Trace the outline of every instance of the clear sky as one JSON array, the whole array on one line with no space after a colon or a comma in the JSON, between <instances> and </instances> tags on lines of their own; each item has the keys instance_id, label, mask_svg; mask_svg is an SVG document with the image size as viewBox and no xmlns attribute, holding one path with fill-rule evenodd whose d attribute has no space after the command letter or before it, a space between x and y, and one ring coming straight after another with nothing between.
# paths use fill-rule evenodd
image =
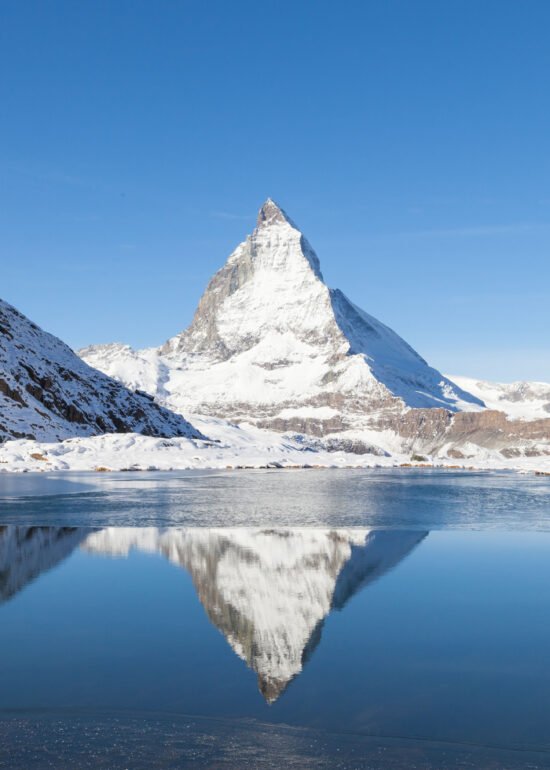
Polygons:
<instances>
[{"instance_id":1,"label":"clear sky","mask_svg":"<svg viewBox=\"0 0 550 770\"><path fill-rule=\"evenodd\" d=\"M496 379L550 379L550 3L546 0L155 0L47 0L1 0L0 5L0 296L75 347L93 342L124 341L138 347L159 344L186 326L209 278L253 226L257 209L269 195L283 206L316 248L326 280L405 337L425 357L442 371Z\"/></svg>"}]
</instances>

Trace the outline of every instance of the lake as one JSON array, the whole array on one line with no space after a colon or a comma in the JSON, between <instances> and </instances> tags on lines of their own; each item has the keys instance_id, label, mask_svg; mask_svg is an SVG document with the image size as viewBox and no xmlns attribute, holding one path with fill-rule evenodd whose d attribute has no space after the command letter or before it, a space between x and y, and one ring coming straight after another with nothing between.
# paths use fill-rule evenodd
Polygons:
<instances>
[{"instance_id":1,"label":"lake","mask_svg":"<svg viewBox=\"0 0 550 770\"><path fill-rule=\"evenodd\" d=\"M0 475L0 767L159 767L434 768L550 768L550 478L514 474L408 471L299 471L144 474Z\"/></svg>"}]
</instances>

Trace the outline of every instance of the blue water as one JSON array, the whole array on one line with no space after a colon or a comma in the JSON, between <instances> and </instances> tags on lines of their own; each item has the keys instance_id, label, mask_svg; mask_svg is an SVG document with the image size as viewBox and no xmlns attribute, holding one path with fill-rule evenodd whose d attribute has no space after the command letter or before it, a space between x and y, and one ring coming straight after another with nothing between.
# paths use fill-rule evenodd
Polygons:
<instances>
[{"instance_id":1,"label":"blue water","mask_svg":"<svg viewBox=\"0 0 550 770\"><path fill-rule=\"evenodd\" d=\"M249 739L260 726L311 731L308 735L378 739L400 748L389 764L361 764L356 742L350 750L354 759L327 767L409 767L415 757L419 767L550 767L550 480L502 474L310 472L236 474L139 474L0 477L0 711L4 714L62 714L63 732L84 715L142 715L149 727L167 715L212 720L201 727L220 740L220 725L237 725ZM7 722L14 744L43 746L44 736ZM415 741L420 746L448 747L430 763L408 753ZM471 766L464 757L452 764L449 746L469 747ZM9 767L9 745L4 738L0 767ZM474 747L486 753L471 760Z\"/></svg>"}]
</instances>

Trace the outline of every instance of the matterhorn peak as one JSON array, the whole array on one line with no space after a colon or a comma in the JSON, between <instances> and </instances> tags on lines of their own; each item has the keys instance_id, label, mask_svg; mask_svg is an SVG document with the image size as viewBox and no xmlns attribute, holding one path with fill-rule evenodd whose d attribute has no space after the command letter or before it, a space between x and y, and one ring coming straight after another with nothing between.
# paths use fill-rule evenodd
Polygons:
<instances>
[{"instance_id":1,"label":"matterhorn peak","mask_svg":"<svg viewBox=\"0 0 550 770\"><path fill-rule=\"evenodd\" d=\"M254 259L264 266L275 266L277 270L284 272L291 281L296 268L300 271L305 265L312 270L316 278L323 281L319 260L313 249L304 236L299 228L282 207L277 204L273 199L268 198L261 207L258 214L256 228L243 245L246 250L252 243L252 250L256 258L260 254L260 260ZM242 251L240 247L230 256L229 261L242 256Z\"/></svg>"},{"instance_id":2,"label":"matterhorn peak","mask_svg":"<svg viewBox=\"0 0 550 770\"><path fill-rule=\"evenodd\" d=\"M298 229L295 224L281 207L271 198L267 198L259 211L257 219L257 228L267 227L272 225L281 224L287 224L296 229Z\"/></svg>"},{"instance_id":3,"label":"matterhorn peak","mask_svg":"<svg viewBox=\"0 0 550 770\"><path fill-rule=\"evenodd\" d=\"M379 425L396 425L401 415L411 408L439 408L451 411L482 408L482 402L454 385L416 353L399 335L352 303L341 291L330 289L324 281L317 255L303 234L279 205L269 197L259 211L257 228L240 243L209 282L189 327L159 347L155 364L145 363L144 388L159 396L173 408L281 430L323 437L361 430L380 430ZM106 358L95 353L87 357L95 366L104 367Z\"/></svg>"}]
</instances>

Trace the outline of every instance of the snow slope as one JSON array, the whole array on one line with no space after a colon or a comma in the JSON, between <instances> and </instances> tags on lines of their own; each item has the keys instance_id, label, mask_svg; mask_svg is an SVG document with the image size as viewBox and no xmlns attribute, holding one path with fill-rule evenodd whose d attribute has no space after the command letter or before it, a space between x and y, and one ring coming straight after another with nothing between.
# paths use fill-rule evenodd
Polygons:
<instances>
[{"instance_id":1,"label":"snow slope","mask_svg":"<svg viewBox=\"0 0 550 770\"><path fill-rule=\"evenodd\" d=\"M147 395L132 392L118 381L90 367L67 346L57 338L43 331L8 303L0 300L0 442L10 438L33 438L44 441L53 441L73 436L88 436L111 432L137 432L154 436L178 436L199 437L199 433L181 416L170 412L156 403Z\"/></svg>"},{"instance_id":2,"label":"snow slope","mask_svg":"<svg viewBox=\"0 0 550 770\"><path fill-rule=\"evenodd\" d=\"M459 386L476 396L484 402L488 408L504 412L513 420L528 420L546 419L550 417L550 383L521 381L512 383L497 383L457 376L452 378Z\"/></svg>"},{"instance_id":3,"label":"snow slope","mask_svg":"<svg viewBox=\"0 0 550 770\"><path fill-rule=\"evenodd\" d=\"M28 440L12 440L0 445L0 472L26 472L119 470L157 470L270 468L365 468L431 464L437 467L454 467L519 470L550 473L550 447L547 442L530 443L527 451L501 452L498 448L484 448L466 439L461 445L460 455L453 443L443 443L439 452L411 460L411 450L399 445L399 438L387 431L371 434L386 445L396 445L391 454L356 453L351 450L328 451L299 436L293 437L248 425L232 425L218 419L192 416L193 424L214 440L210 441L182 438L163 439L135 434L115 434L73 438L60 442L39 442Z\"/></svg>"},{"instance_id":4,"label":"snow slope","mask_svg":"<svg viewBox=\"0 0 550 770\"><path fill-rule=\"evenodd\" d=\"M211 440L183 438L157 438L130 433L71 438L61 442L40 442L29 440L12 440L0 445L0 472L87 470L126 470L130 469L155 470L207 469L320 466L325 467L369 467L375 465L392 466L397 460L382 453L357 455L339 451L330 452L317 447L310 447L309 442L245 424L237 426L216 418L206 418L193 414L192 421L197 428L209 436Z\"/></svg>"},{"instance_id":5,"label":"snow slope","mask_svg":"<svg viewBox=\"0 0 550 770\"><path fill-rule=\"evenodd\" d=\"M329 289L324 282L317 256L293 221L270 199L260 209L256 230L235 250L208 285L189 328L156 350L134 351L123 345L92 346L79 352L87 362L132 387L139 386L176 411L213 415L266 427L322 435L354 428L370 414L385 411L399 413L408 408L482 409L482 403L433 369L397 334L350 302L341 291Z\"/></svg>"}]
</instances>

